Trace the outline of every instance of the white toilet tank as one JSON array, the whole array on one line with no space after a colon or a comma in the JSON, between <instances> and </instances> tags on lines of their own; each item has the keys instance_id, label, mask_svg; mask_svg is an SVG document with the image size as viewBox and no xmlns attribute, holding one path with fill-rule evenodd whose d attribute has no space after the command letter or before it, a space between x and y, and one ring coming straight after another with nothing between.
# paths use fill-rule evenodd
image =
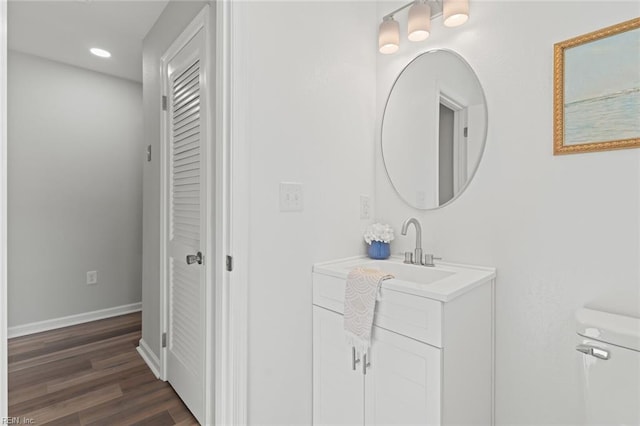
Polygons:
<instances>
[{"instance_id":1,"label":"white toilet tank","mask_svg":"<svg viewBox=\"0 0 640 426\"><path fill-rule=\"evenodd\" d=\"M578 343L576 348L581 370L586 410L586 425L640 425L640 318L610 313L592 309L583 308L576 312Z\"/></svg>"}]
</instances>

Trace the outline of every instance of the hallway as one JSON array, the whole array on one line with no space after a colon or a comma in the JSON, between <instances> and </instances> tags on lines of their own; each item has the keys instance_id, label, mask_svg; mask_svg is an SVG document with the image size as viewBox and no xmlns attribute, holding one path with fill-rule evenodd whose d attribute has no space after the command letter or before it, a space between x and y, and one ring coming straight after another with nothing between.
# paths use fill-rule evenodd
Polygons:
<instances>
[{"instance_id":1,"label":"hallway","mask_svg":"<svg viewBox=\"0 0 640 426\"><path fill-rule=\"evenodd\" d=\"M33 424L64 425L197 425L196 421L170 386L166 383L155 378L135 349L141 336L141 313L135 313L17 338L9 339L9 415L20 419L24 424L24 419L33 419Z\"/></svg>"}]
</instances>

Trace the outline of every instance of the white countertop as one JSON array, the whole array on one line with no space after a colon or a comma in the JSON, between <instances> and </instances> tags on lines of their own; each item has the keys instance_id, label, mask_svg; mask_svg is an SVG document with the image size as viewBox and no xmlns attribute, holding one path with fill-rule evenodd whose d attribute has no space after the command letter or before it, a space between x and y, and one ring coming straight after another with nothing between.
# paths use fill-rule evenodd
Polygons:
<instances>
[{"instance_id":1,"label":"white countertop","mask_svg":"<svg viewBox=\"0 0 640 426\"><path fill-rule=\"evenodd\" d=\"M403 263L402 258L393 256L386 260L374 260L364 256L359 256L315 264L312 269L314 273L326 275L346 280L350 270L359 266L367 268L379 269L404 278L396 278L385 280L382 285L383 288L446 302L450 301L496 277L496 269L491 267L457 264L445 262L436 262L436 267L429 267L417 265L408 265ZM421 282L421 276L426 277Z\"/></svg>"}]
</instances>

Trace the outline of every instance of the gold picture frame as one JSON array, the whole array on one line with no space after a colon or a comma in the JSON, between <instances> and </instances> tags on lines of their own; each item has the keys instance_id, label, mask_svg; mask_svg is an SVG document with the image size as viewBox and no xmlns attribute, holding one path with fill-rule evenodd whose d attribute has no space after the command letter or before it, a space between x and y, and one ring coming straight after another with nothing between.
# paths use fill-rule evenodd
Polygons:
<instances>
[{"instance_id":1,"label":"gold picture frame","mask_svg":"<svg viewBox=\"0 0 640 426\"><path fill-rule=\"evenodd\" d=\"M561 42L554 44L554 155L592 152L640 147L640 77L640 24L640 17L631 20Z\"/></svg>"}]
</instances>

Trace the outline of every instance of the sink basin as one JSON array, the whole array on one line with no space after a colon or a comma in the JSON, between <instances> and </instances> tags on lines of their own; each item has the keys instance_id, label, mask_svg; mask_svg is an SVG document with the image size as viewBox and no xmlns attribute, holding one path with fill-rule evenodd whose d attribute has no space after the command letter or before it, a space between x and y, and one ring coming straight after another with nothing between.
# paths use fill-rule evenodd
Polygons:
<instances>
[{"instance_id":1,"label":"sink basin","mask_svg":"<svg viewBox=\"0 0 640 426\"><path fill-rule=\"evenodd\" d=\"M382 288L430 298L447 302L496 277L495 268L442 262L437 262L433 268L420 265L404 264L400 257L393 256L386 260L374 260L361 256L316 264L312 267L314 273L340 278L346 280L349 271L358 267L376 269L392 274L394 278L385 280L382 284Z\"/></svg>"},{"instance_id":2,"label":"sink basin","mask_svg":"<svg viewBox=\"0 0 640 426\"><path fill-rule=\"evenodd\" d=\"M420 265L407 264L390 261L371 261L354 266L370 269L375 269L383 271L392 275L399 280L408 281L426 285L448 277L456 273L455 271L446 270L436 267L427 267Z\"/></svg>"}]
</instances>

